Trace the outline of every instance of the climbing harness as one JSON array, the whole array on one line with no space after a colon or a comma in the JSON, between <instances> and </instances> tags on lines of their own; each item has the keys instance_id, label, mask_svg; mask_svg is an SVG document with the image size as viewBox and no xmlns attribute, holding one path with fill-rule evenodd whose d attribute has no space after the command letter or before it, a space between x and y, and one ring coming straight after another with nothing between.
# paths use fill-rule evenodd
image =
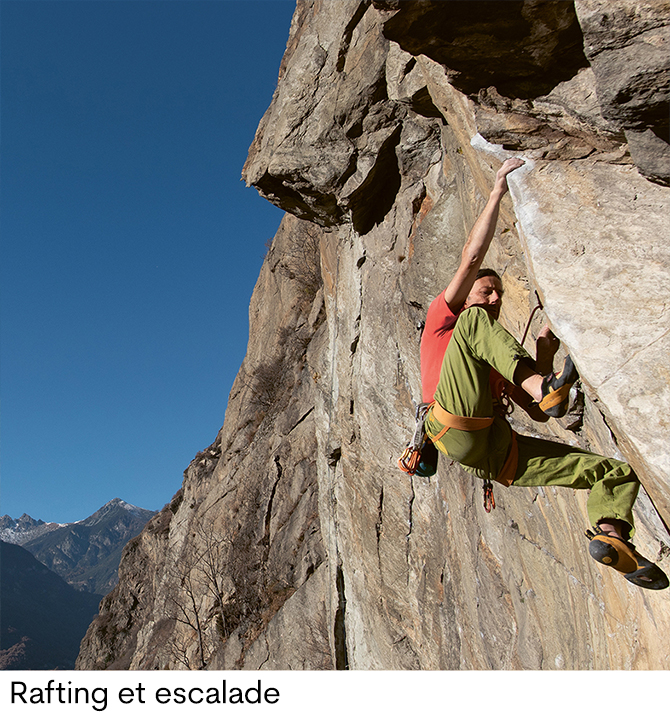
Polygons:
<instances>
[{"instance_id":1,"label":"climbing harness","mask_svg":"<svg viewBox=\"0 0 670 716\"><path fill-rule=\"evenodd\" d=\"M428 476L436 471L436 460L427 454L429 449L439 441L449 429L472 431L484 429L490 426L494 421L494 417L470 417L453 415L447 411L435 400L431 403L422 403L417 406L415 418L416 422L414 436L397 462L401 470L411 475L419 473ZM516 434L512 429L509 453L495 481L507 487L514 481L518 462L518 447ZM496 508L491 479L485 479L483 484L484 498L484 507L487 513ZM430 413L444 427L434 435L426 430L426 419ZM444 446L440 448L444 453Z\"/></svg>"},{"instance_id":2,"label":"climbing harness","mask_svg":"<svg viewBox=\"0 0 670 716\"><path fill-rule=\"evenodd\" d=\"M429 411L436 420L445 427L434 435L427 431L427 436L435 443L451 428L468 431L475 431L489 427L494 421L494 417L485 417L481 418L458 416L452 414L447 411L436 401L429 405ZM518 446L516 433L512 429L510 448L506 459L499 473L493 480L507 487L513 483L518 463ZM493 493L493 485L491 479L485 479L483 484L484 498L484 507L487 513L496 508Z\"/></svg>"},{"instance_id":3,"label":"climbing harness","mask_svg":"<svg viewBox=\"0 0 670 716\"><path fill-rule=\"evenodd\" d=\"M505 418L513 413L515 407L508 390L508 382L501 376L499 375L491 385L493 397L493 411L501 417Z\"/></svg>"},{"instance_id":4,"label":"climbing harness","mask_svg":"<svg viewBox=\"0 0 670 716\"><path fill-rule=\"evenodd\" d=\"M434 442L439 441L442 436L451 428L471 432L487 428L493 423L494 417L473 417L459 416L452 414L447 411L437 402L433 401L428 407L435 419L444 426L442 430L434 436L428 433L428 437Z\"/></svg>"}]
</instances>

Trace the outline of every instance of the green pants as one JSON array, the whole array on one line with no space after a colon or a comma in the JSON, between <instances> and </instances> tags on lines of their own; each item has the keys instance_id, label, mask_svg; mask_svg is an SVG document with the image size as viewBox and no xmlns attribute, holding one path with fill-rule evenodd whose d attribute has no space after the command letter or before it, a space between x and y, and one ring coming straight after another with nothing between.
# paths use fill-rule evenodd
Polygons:
<instances>
[{"instance_id":1,"label":"green pants","mask_svg":"<svg viewBox=\"0 0 670 716\"><path fill-rule=\"evenodd\" d=\"M475 307L463 312L459 318L445 354L435 398L445 410L455 415L474 417L487 417L493 415L493 397L489 381L491 366L512 383L518 361L531 357L513 337L483 309ZM634 527L632 510L639 488L638 478L628 464L555 442L519 435L517 439L519 451L519 460L514 482L514 486L559 486L591 490L586 504L591 525L607 519L618 519L627 522L633 535ZM495 479L505 462L511 444L512 430L504 418L496 416L492 425L482 430L472 431L450 429L435 443L438 449L458 462L468 471L483 479ZM437 435L444 426L430 416L426 426L429 434Z\"/></svg>"}]
</instances>

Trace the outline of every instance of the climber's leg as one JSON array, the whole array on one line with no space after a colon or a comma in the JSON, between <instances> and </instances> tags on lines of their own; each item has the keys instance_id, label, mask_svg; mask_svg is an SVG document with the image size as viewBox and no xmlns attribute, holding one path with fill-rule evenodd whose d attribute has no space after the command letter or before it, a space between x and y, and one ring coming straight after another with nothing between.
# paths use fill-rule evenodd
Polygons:
<instances>
[{"instance_id":1,"label":"climber's leg","mask_svg":"<svg viewBox=\"0 0 670 716\"><path fill-rule=\"evenodd\" d=\"M596 526L601 522L616 520L624 522L628 529L628 537L634 533L634 523L632 508L639 490L639 482L632 468L624 462L604 457L560 443L518 435L519 459L514 486L562 486L577 489L587 489L591 491L587 501L587 511L591 525Z\"/></svg>"},{"instance_id":2,"label":"climber's leg","mask_svg":"<svg viewBox=\"0 0 670 716\"><path fill-rule=\"evenodd\" d=\"M485 389L488 381L489 367L493 367L500 375L521 388L538 403L540 409L549 417L561 417L567 412L570 388L579 377L569 355L560 373L543 376L535 371L535 362L510 333L506 330L488 313L480 307L472 307L461 314L457 322L443 361L439 382L434 397L447 411L457 415L470 416L491 416L491 395Z\"/></svg>"},{"instance_id":3,"label":"climber's leg","mask_svg":"<svg viewBox=\"0 0 670 716\"><path fill-rule=\"evenodd\" d=\"M445 410L455 415L474 417L487 417L493 415L493 402L489 382L491 366L512 383L516 369L521 359L532 363L532 359L511 334L482 308L474 307L463 312L459 317L444 357L439 381L434 397Z\"/></svg>"},{"instance_id":4,"label":"climber's leg","mask_svg":"<svg viewBox=\"0 0 670 716\"><path fill-rule=\"evenodd\" d=\"M586 532L590 539L589 552L594 559L623 573L627 579L638 586L651 589L661 589L668 586L667 576L658 567L640 555L628 539L634 532L632 509L639 490L639 481L631 467L623 461L607 458L561 444L524 436L518 436L519 460L514 486L559 486L591 490L586 504L588 515L595 532ZM618 528L621 535L608 534L600 527L600 523Z\"/></svg>"}]
</instances>

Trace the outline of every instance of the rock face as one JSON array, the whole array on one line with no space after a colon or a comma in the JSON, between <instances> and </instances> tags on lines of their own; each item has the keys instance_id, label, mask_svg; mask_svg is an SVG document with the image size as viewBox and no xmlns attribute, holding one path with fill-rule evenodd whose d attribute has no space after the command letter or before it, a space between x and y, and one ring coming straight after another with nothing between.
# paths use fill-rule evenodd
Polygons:
<instances>
[{"instance_id":1,"label":"rock face","mask_svg":"<svg viewBox=\"0 0 670 716\"><path fill-rule=\"evenodd\" d=\"M311 1L298 2L273 101L258 129L243 177L287 213L265 261L252 299L249 350L231 392L224 425L215 443L190 463L181 492L125 549L119 587L107 597L82 646L77 668L625 669L670 668L668 594L641 591L588 557L583 531L587 526L584 494L563 489L496 488L497 508L488 516L473 478L445 459L431 480L404 475L395 464L412 430L414 402L420 397L419 337L427 306L452 277L468 230L483 206L501 160L512 153L525 157L527 166L513 174L487 263L502 273L507 294L501 321L519 337L539 296L545 311L531 323L531 337L547 319L579 367L583 384L569 417L537 427L514 415L515 427L630 460L645 486L636 507L637 545L668 570L670 507L670 375L664 366L669 350L670 261L667 225L668 197L662 105L667 101L667 73L657 50L668 36L665 3L541 2ZM636 65L647 61L654 80Z\"/></svg>"}]
</instances>

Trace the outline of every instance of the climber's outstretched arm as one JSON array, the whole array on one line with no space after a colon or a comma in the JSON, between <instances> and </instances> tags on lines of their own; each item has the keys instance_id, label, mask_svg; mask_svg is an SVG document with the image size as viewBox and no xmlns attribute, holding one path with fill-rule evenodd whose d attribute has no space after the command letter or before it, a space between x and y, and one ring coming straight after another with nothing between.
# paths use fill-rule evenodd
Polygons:
<instances>
[{"instance_id":1,"label":"climber's outstretched arm","mask_svg":"<svg viewBox=\"0 0 670 716\"><path fill-rule=\"evenodd\" d=\"M457 313L462 307L475 282L476 275L481 266L494 234L498 218L500 202L508 190L507 175L525 163L522 159L512 158L505 161L496 175L495 184L484 209L471 230L462 252L461 262L455 275L444 293L445 300L453 312Z\"/></svg>"}]
</instances>

